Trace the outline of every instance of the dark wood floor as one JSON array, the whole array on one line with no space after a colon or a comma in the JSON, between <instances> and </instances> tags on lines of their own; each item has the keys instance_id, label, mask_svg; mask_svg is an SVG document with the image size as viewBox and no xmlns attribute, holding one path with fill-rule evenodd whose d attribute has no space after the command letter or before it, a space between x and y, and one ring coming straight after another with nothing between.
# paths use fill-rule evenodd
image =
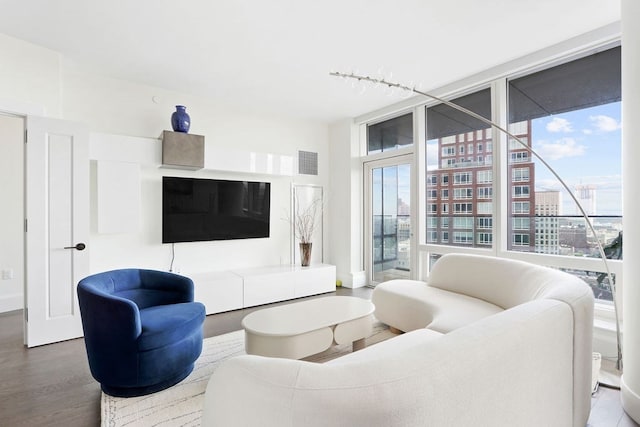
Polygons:
<instances>
[{"instance_id":1,"label":"dark wood floor","mask_svg":"<svg viewBox=\"0 0 640 427\"><path fill-rule=\"evenodd\" d=\"M0 314L0 426L40 426L91 427L100 425L100 388L90 375L83 340L79 339L28 349L23 346L22 311ZM622 427L637 426L622 410L619 398L619 392L601 387L592 400L592 411L588 427ZM241 329L240 323L243 317L258 308L254 308L207 316L204 327L205 338ZM371 288L354 289L338 288L337 294L370 298Z\"/></svg>"}]
</instances>

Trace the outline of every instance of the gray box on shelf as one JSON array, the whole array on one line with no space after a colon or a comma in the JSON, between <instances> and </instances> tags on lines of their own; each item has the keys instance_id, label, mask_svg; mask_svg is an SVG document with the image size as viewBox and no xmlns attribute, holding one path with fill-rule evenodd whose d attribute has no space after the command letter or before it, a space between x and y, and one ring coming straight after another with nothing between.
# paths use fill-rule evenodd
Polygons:
<instances>
[{"instance_id":1,"label":"gray box on shelf","mask_svg":"<svg viewBox=\"0 0 640 427\"><path fill-rule=\"evenodd\" d=\"M195 170L204 168L204 136L198 135L164 130L162 136L162 165L166 167Z\"/></svg>"}]
</instances>

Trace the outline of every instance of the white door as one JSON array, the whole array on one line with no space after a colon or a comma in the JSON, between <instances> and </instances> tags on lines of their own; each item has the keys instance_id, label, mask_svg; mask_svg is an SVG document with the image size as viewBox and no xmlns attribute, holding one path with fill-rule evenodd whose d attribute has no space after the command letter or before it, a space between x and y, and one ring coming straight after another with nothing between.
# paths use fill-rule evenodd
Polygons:
<instances>
[{"instance_id":1,"label":"white door","mask_svg":"<svg viewBox=\"0 0 640 427\"><path fill-rule=\"evenodd\" d=\"M83 126L65 121L29 116L26 121L27 141L25 153L25 228L26 232L25 245L25 344L30 347L75 338L82 336L82 329L76 290L77 282L88 274L89 260L87 245L89 237L89 177L88 132Z\"/></svg>"}]
</instances>

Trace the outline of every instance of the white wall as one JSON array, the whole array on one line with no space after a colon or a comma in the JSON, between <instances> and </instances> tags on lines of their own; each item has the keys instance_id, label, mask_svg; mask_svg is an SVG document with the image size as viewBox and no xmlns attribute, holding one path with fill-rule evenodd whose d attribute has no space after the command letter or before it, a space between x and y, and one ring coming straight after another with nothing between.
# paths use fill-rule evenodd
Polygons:
<instances>
[{"instance_id":1,"label":"white wall","mask_svg":"<svg viewBox=\"0 0 640 427\"><path fill-rule=\"evenodd\" d=\"M366 281L363 269L362 246L362 204L363 192L362 169L359 142L357 135L357 126L353 125L353 120L345 120L330 125L330 152L332 171L330 178L331 198L332 203L330 212L331 220L331 228L329 237L330 245L330 263L336 265L337 277L347 287L358 287L366 285Z\"/></svg>"},{"instance_id":2,"label":"white wall","mask_svg":"<svg viewBox=\"0 0 640 427\"><path fill-rule=\"evenodd\" d=\"M58 117L60 113L60 58L58 53L26 42L0 34L0 51L2 59L0 71L0 106L13 105L20 105L22 110L31 112L33 104L39 106L41 110L51 117Z\"/></svg>"},{"instance_id":3,"label":"white wall","mask_svg":"<svg viewBox=\"0 0 640 427\"><path fill-rule=\"evenodd\" d=\"M259 180L271 182L271 237L267 239L182 243L175 245L176 254L174 267L183 273L224 270L234 268L289 263L291 254L289 224L281 219L285 217L290 205L290 190L292 183L311 183L327 187L328 163L328 131L326 125L240 111L232 111L212 100L100 76L66 61L63 66L63 108L65 119L87 123L92 131L152 138L158 138L163 130L170 129L170 116L177 104L186 105L192 121L190 133L205 135L205 151L243 150L297 156L297 149L318 152L319 162L319 176L306 176L280 177L202 170L196 172L159 168L159 164L147 163L141 165L141 226L137 233L107 235L98 233L94 225L92 232L90 254L92 272L131 266L168 270L171 260L171 245L161 243L161 176L188 176L211 178ZM92 203L92 216L96 211L95 199ZM92 193L98 190L93 182Z\"/></svg>"},{"instance_id":4,"label":"white wall","mask_svg":"<svg viewBox=\"0 0 640 427\"><path fill-rule=\"evenodd\" d=\"M234 150L267 152L297 157L297 150L318 152L319 176L297 175L286 177L207 171L194 172L159 168L157 163L144 161L140 169L141 200L140 227L136 233L98 234L96 224L96 201L95 162L92 162L92 232L89 246L92 272L129 266L168 269L171 261L171 245L161 245L161 176L166 175L268 181L272 183L271 196L271 238L261 239L176 244L176 265L183 273L221 270L270 264L289 263L291 254L289 224L282 220L290 206L290 190L292 183L298 183L328 186L329 162L328 155L328 128L326 124L269 115L249 105L246 111L232 110L214 100L106 77L63 58L57 53L0 34L0 56L4 65L0 68L0 111L5 105L18 106L10 111L28 113L41 108L47 115L84 123L93 132L158 139L163 130L170 130L170 116L177 104L186 105L192 121L190 133L205 135L205 150ZM6 204L6 215L22 215L22 203ZM22 161L13 153L5 157L8 163L19 165L21 174ZM12 243L10 251L21 252L20 248ZM327 235L325 235L325 262L327 258ZM326 217L324 230L328 234L328 221Z\"/></svg>"},{"instance_id":5,"label":"white wall","mask_svg":"<svg viewBox=\"0 0 640 427\"><path fill-rule=\"evenodd\" d=\"M24 126L23 119L16 117L0 115L0 179L0 243L0 312L15 310L22 307L23 303L24 265L23 220L24 216L23 201L23 132Z\"/></svg>"}]
</instances>

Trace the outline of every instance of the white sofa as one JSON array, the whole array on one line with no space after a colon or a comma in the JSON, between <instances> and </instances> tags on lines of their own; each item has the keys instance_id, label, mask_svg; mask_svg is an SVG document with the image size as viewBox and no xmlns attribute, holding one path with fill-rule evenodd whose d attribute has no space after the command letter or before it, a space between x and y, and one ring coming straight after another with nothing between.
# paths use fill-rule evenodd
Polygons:
<instances>
[{"instance_id":1,"label":"white sofa","mask_svg":"<svg viewBox=\"0 0 640 427\"><path fill-rule=\"evenodd\" d=\"M255 356L242 356L223 362L210 379L205 396L203 426L528 426L585 426L590 412L591 343L593 296L586 284L573 276L554 270L510 260L457 254L443 256L434 266L428 284L416 281L391 281L378 286L373 295L377 317L406 333L324 364Z\"/></svg>"}]
</instances>

